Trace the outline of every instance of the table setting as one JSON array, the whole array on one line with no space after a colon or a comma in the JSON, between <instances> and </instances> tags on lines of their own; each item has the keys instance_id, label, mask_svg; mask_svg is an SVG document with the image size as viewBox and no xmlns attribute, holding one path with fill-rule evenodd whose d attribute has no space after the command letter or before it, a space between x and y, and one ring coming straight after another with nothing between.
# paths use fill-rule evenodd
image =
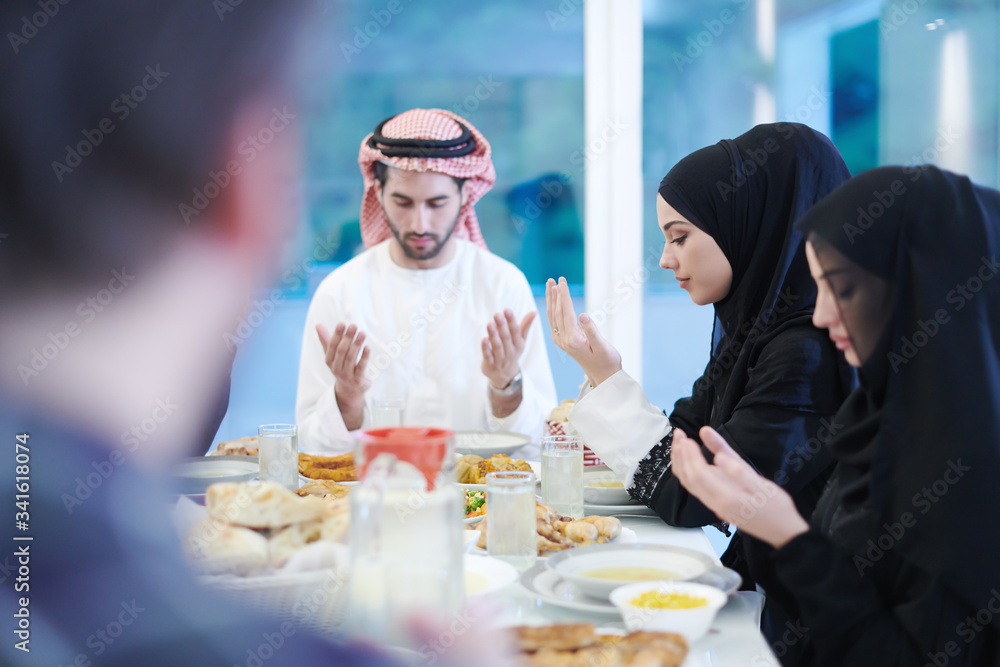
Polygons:
<instances>
[{"instance_id":1,"label":"table setting","mask_svg":"<svg viewBox=\"0 0 1000 667\"><path fill-rule=\"evenodd\" d=\"M257 440L241 439L239 455L224 443L201 463L186 462L176 470L179 526L187 552L205 585L237 598L241 603L329 636L352 636L411 652L418 648L406 630L410 617L445 620L466 608L490 610L482 629L500 629L512 638L522 664L544 665L558 653L564 664L584 664L595 652L614 653L623 665L642 654L656 654L661 665L778 665L757 627L760 599L757 593L739 593L740 575L721 566L703 530L668 527L648 508L631 500L623 485L605 465L584 465L582 442L576 435L543 436L540 462L513 458L529 438L516 434L462 433L419 427L384 427L361 432L354 452L329 458L298 453L293 425L268 425L266 431L281 433L282 441L269 440L263 426Z\"/></svg>"}]
</instances>

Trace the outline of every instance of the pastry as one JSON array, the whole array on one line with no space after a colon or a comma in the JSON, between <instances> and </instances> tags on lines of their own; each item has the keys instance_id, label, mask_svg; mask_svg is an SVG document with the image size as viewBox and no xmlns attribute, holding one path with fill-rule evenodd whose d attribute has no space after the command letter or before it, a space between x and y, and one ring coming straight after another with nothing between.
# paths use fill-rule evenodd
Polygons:
<instances>
[{"instance_id":1,"label":"pastry","mask_svg":"<svg viewBox=\"0 0 1000 667\"><path fill-rule=\"evenodd\" d=\"M317 541L339 542L345 539L348 531L350 519L349 499L343 498L332 502L328 507L328 513L319 519L294 524L273 533L267 543L270 565L280 567L297 551L307 545Z\"/></svg>"},{"instance_id":2,"label":"pastry","mask_svg":"<svg viewBox=\"0 0 1000 667\"><path fill-rule=\"evenodd\" d=\"M201 570L208 574L227 574L246 575L261 568L267 563L268 557L267 539L253 530L231 525L215 519L209 518L194 525L184 541L185 551Z\"/></svg>"},{"instance_id":3,"label":"pastry","mask_svg":"<svg viewBox=\"0 0 1000 667\"><path fill-rule=\"evenodd\" d=\"M278 528L323 517L326 513L327 503L316 497L300 497L274 482L262 482L260 483L220 483L209 486L206 491L206 507L211 517L236 525L251 528Z\"/></svg>"},{"instance_id":4,"label":"pastry","mask_svg":"<svg viewBox=\"0 0 1000 667\"><path fill-rule=\"evenodd\" d=\"M300 487L295 493L300 497L315 496L328 500L332 500L347 496L351 490L352 487L329 480L321 479L317 479L309 482Z\"/></svg>"},{"instance_id":5,"label":"pastry","mask_svg":"<svg viewBox=\"0 0 1000 667\"><path fill-rule=\"evenodd\" d=\"M210 455L229 455L252 456L258 456L259 451L258 446L258 436L249 436L240 439L229 441L222 441L217 444L216 449L210 452Z\"/></svg>"}]
</instances>

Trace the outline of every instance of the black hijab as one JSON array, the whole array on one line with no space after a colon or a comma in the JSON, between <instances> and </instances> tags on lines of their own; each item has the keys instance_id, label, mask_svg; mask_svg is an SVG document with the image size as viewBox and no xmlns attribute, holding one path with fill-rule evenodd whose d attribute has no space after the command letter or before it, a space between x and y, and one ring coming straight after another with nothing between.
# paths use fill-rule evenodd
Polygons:
<instances>
[{"instance_id":1,"label":"black hijab","mask_svg":"<svg viewBox=\"0 0 1000 667\"><path fill-rule=\"evenodd\" d=\"M795 225L813 243L848 332L861 357L861 388L849 398L837 419L848 425L828 444L839 463L840 495L825 512L818 509L814 521L844 547L857 554L884 531L893 537L895 553L942 581L974 608L986 608L992 589L1000 584L1000 535L992 524L1000 509L997 487L1000 472L1000 192L974 185L968 178L930 167L913 168L885 167L866 172L834 191ZM882 525L902 525L906 514L914 524L892 534Z\"/></svg>"},{"instance_id":2,"label":"black hijab","mask_svg":"<svg viewBox=\"0 0 1000 667\"><path fill-rule=\"evenodd\" d=\"M695 392L711 391L713 399L709 425L715 427L728 420L744 394L756 341L763 342L790 324L809 320L815 303L816 288L809 273L801 235L792 224L815 203L851 176L842 158L827 136L798 123L761 124L733 140L725 140L690 154L675 165L661 182L659 193L667 203L716 241L733 269L731 293L714 305L716 316L713 328L711 359L704 375L695 384ZM848 391L853 376L845 367L843 380ZM808 397L787 397L790 402L808 403Z\"/></svg>"}]
</instances>

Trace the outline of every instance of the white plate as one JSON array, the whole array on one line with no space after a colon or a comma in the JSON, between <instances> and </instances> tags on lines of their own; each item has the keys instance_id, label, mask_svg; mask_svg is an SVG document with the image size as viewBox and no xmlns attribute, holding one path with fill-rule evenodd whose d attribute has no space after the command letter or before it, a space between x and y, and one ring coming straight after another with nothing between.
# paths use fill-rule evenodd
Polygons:
<instances>
[{"instance_id":1,"label":"white plate","mask_svg":"<svg viewBox=\"0 0 1000 667\"><path fill-rule=\"evenodd\" d=\"M631 544L625 545L607 544L568 550L553 554L548 561L549 566L587 595L606 601L614 589L634 582L618 580L600 579L584 576L582 572L598 568L633 566L659 567L671 571L676 575L665 581L680 581L697 582L699 578L716 566L714 560L702 552L674 546L651 544Z\"/></svg>"},{"instance_id":2,"label":"white plate","mask_svg":"<svg viewBox=\"0 0 1000 667\"><path fill-rule=\"evenodd\" d=\"M464 561L466 598L472 598L490 594L507 586L517 580L518 576L516 569L510 564L495 558L487 556L478 556L464 555ZM475 592L469 592L470 580L470 574L476 575L486 578L485 587Z\"/></svg>"},{"instance_id":3,"label":"white plate","mask_svg":"<svg viewBox=\"0 0 1000 667\"><path fill-rule=\"evenodd\" d=\"M317 481L321 481L314 478L310 478L299 474L299 487L300 487L310 482ZM342 481L340 482L335 482L335 483L346 486L356 486L360 483L356 481Z\"/></svg>"},{"instance_id":4,"label":"white plate","mask_svg":"<svg viewBox=\"0 0 1000 667\"><path fill-rule=\"evenodd\" d=\"M465 518L463 521L465 525L474 525L479 523L485 518L486 514Z\"/></svg>"},{"instance_id":5,"label":"white plate","mask_svg":"<svg viewBox=\"0 0 1000 667\"><path fill-rule=\"evenodd\" d=\"M609 601L601 601L586 595L569 582L561 578L554 570L550 569L547 562L540 562L520 575L520 582L525 588L544 602L577 611L596 614L620 616L620 611ZM698 578L698 582L718 588L728 595L738 590L741 583L740 575L734 571L724 567L718 566Z\"/></svg>"},{"instance_id":6,"label":"white plate","mask_svg":"<svg viewBox=\"0 0 1000 667\"><path fill-rule=\"evenodd\" d=\"M620 616L618 609L609 602L602 602L587 596L570 583L564 580L553 570L549 569L547 563L540 562L520 575L520 582L528 591L547 603L581 612L616 616Z\"/></svg>"},{"instance_id":7,"label":"white plate","mask_svg":"<svg viewBox=\"0 0 1000 667\"><path fill-rule=\"evenodd\" d=\"M259 465L256 459L243 456L218 455L188 458L178 463L171 471L171 485L178 494L203 494L209 485L222 482L246 482L256 477L259 472Z\"/></svg>"},{"instance_id":8,"label":"white plate","mask_svg":"<svg viewBox=\"0 0 1000 667\"><path fill-rule=\"evenodd\" d=\"M622 514L650 516L658 516L655 511L644 505L639 504L615 505L611 505L589 504L585 503L584 508L585 515L593 515L608 516Z\"/></svg>"},{"instance_id":9,"label":"white plate","mask_svg":"<svg viewBox=\"0 0 1000 667\"><path fill-rule=\"evenodd\" d=\"M531 439L527 435L504 431L457 431L454 436L455 452L464 455L472 454L487 458L497 454L509 455L524 446L530 443Z\"/></svg>"},{"instance_id":10,"label":"white plate","mask_svg":"<svg viewBox=\"0 0 1000 667\"><path fill-rule=\"evenodd\" d=\"M638 542L637 534L629 528L622 526L621 533L617 538L603 544L634 544ZM487 554L486 550L474 545L469 551L474 554ZM547 554L537 557L541 560L548 560ZM594 546L604 546L602 545L591 545ZM552 552L555 553L563 553L561 552Z\"/></svg>"}]
</instances>

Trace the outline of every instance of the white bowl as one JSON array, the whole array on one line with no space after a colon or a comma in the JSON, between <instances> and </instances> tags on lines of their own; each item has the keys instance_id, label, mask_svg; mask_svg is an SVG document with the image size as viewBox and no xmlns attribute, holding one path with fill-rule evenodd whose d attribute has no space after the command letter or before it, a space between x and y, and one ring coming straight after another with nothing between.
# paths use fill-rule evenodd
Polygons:
<instances>
[{"instance_id":1,"label":"white bowl","mask_svg":"<svg viewBox=\"0 0 1000 667\"><path fill-rule=\"evenodd\" d=\"M494 557L465 555L463 563L464 569L466 598L468 599L491 594L509 585L518 579L518 571L511 565Z\"/></svg>"},{"instance_id":2,"label":"white bowl","mask_svg":"<svg viewBox=\"0 0 1000 667\"><path fill-rule=\"evenodd\" d=\"M609 505L622 505L636 503L632 499L615 473L605 466L588 466L584 468L583 479L583 488L584 504ZM595 483L615 483L619 486L594 486Z\"/></svg>"},{"instance_id":3,"label":"white bowl","mask_svg":"<svg viewBox=\"0 0 1000 667\"><path fill-rule=\"evenodd\" d=\"M551 557L549 563L552 569L587 595L598 599L607 600L612 591L635 580L600 578L585 573L607 568L653 568L665 571L670 574L654 581L685 581L699 577L715 566L714 561L706 555L693 550L663 545L638 544L628 545L605 544L563 551ZM637 583L651 583L650 579Z\"/></svg>"},{"instance_id":4,"label":"white bowl","mask_svg":"<svg viewBox=\"0 0 1000 667\"><path fill-rule=\"evenodd\" d=\"M503 431L459 431L454 433L454 444L456 452L463 455L475 454L484 458L488 458L496 454L510 455L518 449L530 443L531 439L526 435Z\"/></svg>"},{"instance_id":5,"label":"white bowl","mask_svg":"<svg viewBox=\"0 0 1000 667\"><path fill-rule=\"evenodd\" d=\"M686 582L642 582L623 586L615 589L610 596L611 601L621 612L627 629L631 631L643 630L657 632L671 632L683 635L688 642L692 643L706 634L719 609L726 604L727 598L725 593L708 585ZM636 597L648 591L672 592L705 598L707 605L686 609L660 609L635 606L630 602Z\"/></svg>"}]
</instances>

